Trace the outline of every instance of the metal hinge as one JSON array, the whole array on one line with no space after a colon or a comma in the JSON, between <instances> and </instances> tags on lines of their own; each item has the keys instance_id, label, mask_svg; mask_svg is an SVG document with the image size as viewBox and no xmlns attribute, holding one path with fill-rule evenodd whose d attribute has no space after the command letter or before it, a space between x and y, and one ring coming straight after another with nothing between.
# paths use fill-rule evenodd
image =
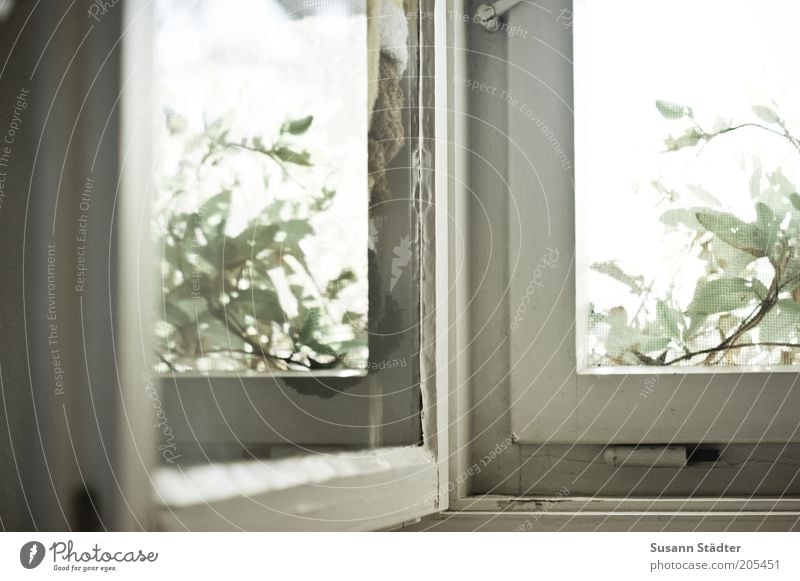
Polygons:
<instances>
[{"instance_id":1,"label":"metal hinge","mask_svg":"<svg viewBox=\"0 0 800 581\"><path fill-rule=\"evenodd\" d=\"M482 4L477 7L474 20L484 28L487 32L495 32L501 28L501 23L500 18L513 7L523 0L500 0L491 4Z\"/></svg>"}]
</instances>

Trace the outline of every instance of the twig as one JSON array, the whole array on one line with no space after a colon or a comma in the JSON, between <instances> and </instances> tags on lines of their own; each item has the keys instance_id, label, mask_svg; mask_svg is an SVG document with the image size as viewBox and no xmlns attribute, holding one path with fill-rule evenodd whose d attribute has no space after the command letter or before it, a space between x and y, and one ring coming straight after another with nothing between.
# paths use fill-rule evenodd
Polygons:
<instances>
[{"instance_id":1,"label":"twig","mask_svg":"<svg viewBox=\"0 0 800 581\"><path fill-rule=\"evenodd\" d=\"M772 133L785 139L800 153L800 142L790 134L783 123L781 126L784 130L784 132L779 131L757 123L749 122L726 128L715 133L708 133L701 129L701 130L706 141L698 152L698 156L700 155L705 147L712 139L721 135L735 131L740 129L749 127L756 128Z\"/></svg>"},{"instance_id":2,"label":"twig","mask_svg":"<svg viewBox=\"0 0 800 581\"><path fill-rule=\"evenodd\" d=\"M241 149L255 153L258 153L265 156L279 166L284 175L287 177L307 193L309 193L308 190L304 184L295 178L287 168L283 160L276 155L270 150L265 150L249 146L239 143L229 142L225 142L223 147Z\"/></svg>"},{"instance_id":3,"label":"twig","mask_svg":"<svg viewBox=\"0 0 800 581\"><path fill-rule=\"evenodd\" d=\"M162 352L161 352L157 349L155 349L155 351L160 360L165 364L166 364L169 369L174 372L176 370L175 369L171 362L167 360L164 356Z\"/></svg>"},{"instance_id":4,"label":"twig","mask_svg":"<svg viewBox=\"0 0 800 581\"><path fill-rule=\"evenodd\" d=\"M781 347L796 348L800 349L800 344L777 342L761 342L757 343L743 343L725 346L721 345L714 347L693 352L687 354L664 363L665 366L669 366L675 363L692 358L696 356L726 350L750 347Z\"/></svg>"}]
</instances>

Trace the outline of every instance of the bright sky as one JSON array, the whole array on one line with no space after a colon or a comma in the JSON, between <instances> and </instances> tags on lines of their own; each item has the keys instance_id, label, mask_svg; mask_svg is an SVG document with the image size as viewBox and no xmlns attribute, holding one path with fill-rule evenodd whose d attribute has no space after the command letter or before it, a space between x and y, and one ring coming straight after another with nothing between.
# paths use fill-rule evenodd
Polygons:
<instances>
[{"instance_id":1,"label":"bright sky","mask_svg":"<svg viewBox=\"0 0 800 581\"><path fill-rule=\"evenodd\" d=\"M199 132L204 120L233 114L232 139L262 135L268 144L285 120L315 115L311 130L300 139L298 149L310 150L324 184L338 190L333 205L317 226L318 236L306 248L312 273L321 285L338 275L346 265L366 273L368 228L367 155L367 53L366 14L346 16L334 0L330 1L331 10L308 18L290 19L279 3L272 0L207 0L189 3L172 0L159 0L157 8L160 24L156 39L156 71L160 104L178 111ZM271 203L274 190L265 190L262 175L247 164L237 176L244 185L234 198L227 229L229 235L236 235L258 212ZM278 185L282 198L293 191L303 196L300 186L290 181ZM178 161L177 150L172 158L162 152L165 170L169 173ZM198 202L220 190L210 180L205 183L211 191L197 192ZM366 304L366 281L362 282L361 304Z\"/></svg>"},{"instance_id":2,"label":"bright sky","mask_svg":"<svg viewBox=\"0 0 800 581\"><path fill-rule=\"evenodd\" d=\"M800 135L800 81L798 77L797 25L800 20L800 2L787 0L575 0L576 146L581 153L576 165L577 202L591 219L577 227L586 238L584 264L615 260L629 272L643 274L648 282L656 278L656 288L668 284L680 267L683 300L688 303L703 265L682 260L677 246L666 247L659 218L665 207L654 207L658 198L650 184L656 178L678 191L685 206L707 205L689 192L688 184L698 184L722 202L722 206L748 220L755 217L748 184L753 170L753 155L762 158L765 172L781 167L789 179L800 185L800 157L778 137L747 130L712 141L698 158L696 148L664 154L664 137L681 135L688 122L664 120L654 105L657 98L690 105L704 129L711 130L718 115L738 123L758 120L751 111L751 105L769 105L778 111ZM619 293L621 287L602 275L590 274L587 283L588 299L605 309L625 303Z\"/></svg>"}]
</instances>

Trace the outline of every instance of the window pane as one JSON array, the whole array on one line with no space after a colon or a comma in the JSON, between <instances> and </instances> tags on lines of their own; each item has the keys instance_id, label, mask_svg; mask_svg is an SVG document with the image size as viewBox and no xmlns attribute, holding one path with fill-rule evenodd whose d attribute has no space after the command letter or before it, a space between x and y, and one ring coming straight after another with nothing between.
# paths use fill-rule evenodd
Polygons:
<instances>
[{"instance_id":1,"label":"window pane","mask_svg":"<svg viewBox=\"0 0 800 581\"><path fill-rule=\"evenodd\" d=\"M368 307L367 22L364 2L248 0L232 4L219 0L191 2L160 0L155 47L156 94L161 115L157 128L157 190L153 226L161 252L162 302L156 331L161 371L276 371L368 367L367 322Z\"/></svg>"},{"instance_id":2,"label":"window pane","mask_svg":"<svg viewBox=\"0 0 800 581\"><path fill-rule=\"evenodd\" d=\"M576 171L578 316L578 361L583 370L617 366L647 366L649 371L710 370L797 365L800 361L800 196L796 193L800 178L800 87L794 77L796 47L793 38L800 6L790 1L667 0L648 3L646 10L636 0L582 1L575 3Z\"/></svg>"}]
</instances>

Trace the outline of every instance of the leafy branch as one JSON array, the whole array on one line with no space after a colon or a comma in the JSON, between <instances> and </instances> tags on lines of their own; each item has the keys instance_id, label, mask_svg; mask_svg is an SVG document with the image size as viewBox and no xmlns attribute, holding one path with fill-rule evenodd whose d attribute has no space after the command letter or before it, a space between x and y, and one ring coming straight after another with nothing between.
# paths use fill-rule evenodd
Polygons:
<instances>
[{"instance_id":1,"label":"leafy branch","mask_svg":"<svg viewBox=\"0 0 800 581\"><path fill-rule=\"evenodd\" d=\"M258 136L237 141L230 137L231 130L224 119L207 124L199 135L188 132L188 123L168 114L167 124L173 143L182 145L176 173L166 178L165 187L171 194L153 220L162 250L162 318L157 329L157 355L165 367L177 371L193 368L200 357L256 369L319 369L355 364L366 359L366 317L354 317L337 304L340 292L366 275L346 266L334 279L320 286L310 269L303 245L317 234L312 223L317 215L329 208L336 191L314 186L303 176L314 169L311 153L297 147L296 141L309 130L314 119L310 116L286 122L270 145ZM306 198L273 196L262 211L256 212L239 235L229 236L227 230L231 207L241 188L236 171L261 172L267 190L278 168L281 181L289 180L300 186ZM218 191L198 205L196 192L208 189L218 183ZM261 163L254 163L258 157L273 162L273 171ZM247 154L235 165L228 164L241 153Z\"/></svg>"},{"instance_id":2,"label":"leafy branch","mask_svg":"<svg viewBox=\"0 0 800 581\"><path fill-rule=\"evenodd\" d=\"M745 347L791 350L800 349L800 254L797 234L800 229L800 196L777 169L771 178L775 186L762 195L759 186L760 172L751 179L751 190L755 199L755 222L746 222L733 214L706 207L668 209L662 216L662 221L675 227L680 226L688 230L701 249L700 257L706 260L709 277L698 280L691 304L680 309L671 295L655 296L652 284L645 286L643 276L626 273L614 261L593 265L595 270L627 286L631 294L640 297L640 304L656 305L655 319L641 315L641 306L630 321L624 308L618 306L607 313L592 312L592 325L604 338L605 357L613 364L669 366L690 361L705 354L704 365L715 365L730 353ZM751 110L764 123L746 122L706 132L689 106L658 100L655 107L668 120L689 120L690 126L678 137L668 137L665 141L668 152L703 144L698 153L715 138L749 128L759 129L781 137L800 154L800 142L789 129L786 122L770 107L756 106ZM719 205L715 197L699 186L688 186L699 197ZM675 204L678 195L669 191L658 180L652 183ZM771 276L766 286L759 279L765 272L759 264L770 266ZM711 333L720 333L717 345L707 346ZM757 329L760 335L757 341L746 339ZM783 193L776 196L776 187Z\"/></svg>"}]
</instances>

